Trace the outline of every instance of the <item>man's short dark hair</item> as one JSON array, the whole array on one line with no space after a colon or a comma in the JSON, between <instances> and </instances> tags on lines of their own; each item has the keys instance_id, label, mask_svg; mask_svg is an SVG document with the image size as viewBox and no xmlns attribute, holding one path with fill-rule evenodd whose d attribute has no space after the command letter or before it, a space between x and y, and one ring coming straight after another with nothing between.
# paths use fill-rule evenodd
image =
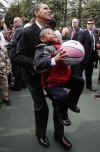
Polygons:
<instances>
[{"instance_id":1,"label":"man's short dark hair","mask_svg":"<svg viewBox=\"0 0 100 152\"><path fill-rule=\"evenodd\" d=\"M39 10L42 4L47 4L45 3L40 2L42 3L37 3L34 5L33 12L33 13L35 17L35 13L34 12Z\"/></svg>"},{"instance_id":2,"label":"man's short dark hair","mask_svg":"<svg viewBox=\"0 0 100 152\"><path fill-rule=\"evenodd\" d=\"M50 19L49 21L48 19L47 27L48 27L54 30L56 26L56 22L55 19Z\"/></svg>"},{"instance_id":3,"label":"man's short dark hair","mask_svg":"<svg viewBox=\"0 0 100 152\"><path fill-rule=\"evenodd\" d=\"M88 20L88 22L94 22L94 18L93 17L89 17Z\"/></svg>"}]
</instances>

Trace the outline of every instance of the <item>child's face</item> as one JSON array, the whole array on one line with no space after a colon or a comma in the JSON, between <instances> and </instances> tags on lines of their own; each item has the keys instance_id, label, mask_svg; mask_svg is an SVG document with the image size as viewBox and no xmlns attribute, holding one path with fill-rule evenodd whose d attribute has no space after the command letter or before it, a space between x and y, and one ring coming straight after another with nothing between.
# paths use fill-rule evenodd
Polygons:
<instances>
[{"instance_id":1,"label":"child's face","mask_svg":"<svg viewBox=\"0 0 100 152\"><path fill-rule=\"evenodd\" d=\"M47 30L47 31L44 36L45 41L50 42L56 42L57 41L57 37L55 33L52 29L51 29Z\"/></svg>"}]
</instances>

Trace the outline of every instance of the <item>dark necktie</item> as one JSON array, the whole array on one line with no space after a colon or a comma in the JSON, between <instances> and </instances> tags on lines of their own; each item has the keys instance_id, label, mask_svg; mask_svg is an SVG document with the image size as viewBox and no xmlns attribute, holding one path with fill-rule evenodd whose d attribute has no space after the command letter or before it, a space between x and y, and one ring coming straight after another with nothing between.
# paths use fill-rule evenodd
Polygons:
<instances>
[{"instance_id":1,"label":"dark necktie","mask_svg":"<svg viewBox=\"0 0 100 152\"><path fill-rule=\"evenodd\" d=\"M75 30L72 30L71 36L71 40L72 40L75 34Z\"/></svg>"},{"instance_id":2,"label":"dark necktie","mask_svg":"<svg viewBox=\"0 0 100 152\"><path fill-rule=\"evenodd\" d=\"M92 42L92 47L94 51L95 49L95 38L93 33L92 30L90 35Z\"/></svg>"}]
</instances>

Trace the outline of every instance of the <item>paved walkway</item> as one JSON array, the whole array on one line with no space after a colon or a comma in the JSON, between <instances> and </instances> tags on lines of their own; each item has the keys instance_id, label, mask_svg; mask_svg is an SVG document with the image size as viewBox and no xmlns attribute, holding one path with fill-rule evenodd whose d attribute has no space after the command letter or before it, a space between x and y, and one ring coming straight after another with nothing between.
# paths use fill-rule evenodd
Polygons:
<instances>
[{"instance_id":1,"label":"paved walkway","mask_svg":"<svg viewBox=\"0 0 100 152\"><path fill-rule=\"evenodd\" d=\"M12 105L8 107L4 106L0 108L0 152L52 152L63 152L64 150L54 141L53 134L52 108L51 101L47 100L49 108L49 113L48 130L47 135L49 139L50 143L50 148L44 148L40 145L39 145L35 136L35 134L34 127L35 129L34 120L34 115L32 101L31 97L27 89L26 89L19 92L15 92L9 91L11 102L12 100ZM84 89L83 93L81 96L79 105L81 109L81 113L80 114L76 114L70 111L69 112L69 116L72 121L72 125L68 127L65 127L65 135L72 141L73 147L70 151L71 152L99 152L100 150L100 100L95 100L93 97L94 93L91 93L85 89ZM97 70L94 71L93 82L94 84L97 89L100 90L100 86L97 83ZM77 85L76 88L77 90Z\"/></svg>"}]
</instances>

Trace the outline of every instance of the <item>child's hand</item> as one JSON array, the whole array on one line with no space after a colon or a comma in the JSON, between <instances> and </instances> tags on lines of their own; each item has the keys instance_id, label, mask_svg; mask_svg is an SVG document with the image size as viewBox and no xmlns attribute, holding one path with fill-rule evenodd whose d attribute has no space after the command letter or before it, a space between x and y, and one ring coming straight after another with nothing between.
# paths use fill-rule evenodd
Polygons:
<instances>
[{"instance_id":1,"label":"child's hand","mask_svg":"<svg viewBox=\"0 0 100 152\"><path fill-rule=\"evenodd\" d=\"M63 58L65 55L65 51L64 51L61 49L58 54L54 57L56 62L58 62L63 59Z\"/></svg>"},{"instance_id":2,"label":"child's hand","mask_svg":"<svg viewBox=\"0 0 100 152\"><path fill-rule=\"evenodd\" d=\"M61 57L60 56L60 51L54 58L56 62L59 62Z\"/></svg>"}]
</instances>

